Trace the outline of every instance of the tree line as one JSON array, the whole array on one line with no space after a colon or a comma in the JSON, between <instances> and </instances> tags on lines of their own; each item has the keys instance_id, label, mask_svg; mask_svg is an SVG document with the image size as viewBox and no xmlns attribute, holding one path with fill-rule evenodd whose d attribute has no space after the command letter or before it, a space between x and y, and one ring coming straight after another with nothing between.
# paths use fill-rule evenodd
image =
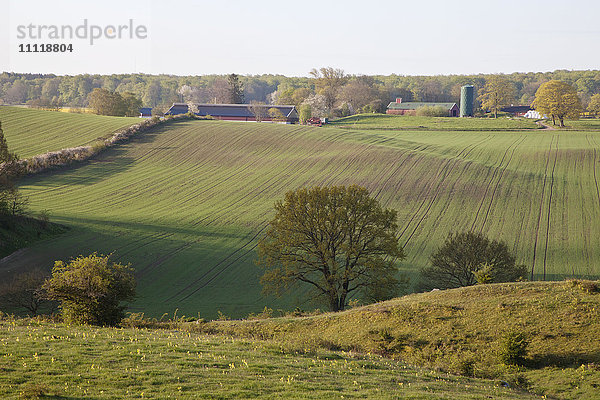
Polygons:
<instances>
[{"instance_id":1,"label":"tree line","mask_svg":"<svg viewBox=\"0 0 600 400\"><path fill-rule=\"evenodd\" d=\"M281 75L262 75L244 76L232 74L224 75L184 76L133 74L59 76L51 74L25 74L4 72L0 74L0 104L29 104L47 107L80 107L89 106L89 96L95 88L118 93L122 96L127 93L140 100L143 106L156 108L157 112L165 111L173 102L216 103L244 103L261 102L267 104L287 104L310 107L313 116L341 116L359 112L383 112L388 103L401 96L404 101L458 102L460 97L460 87L466 84L473 84L479 91L499 75L464 75L430 76L375 75L371 76L346 74L342 69L327 67L311 70L308 77L288 77ZM553 72L519 73L500 75L511 86L513 104L531 104L539 87L548 81L559 80L575 88L584 108L588 107L594 95L600 94L600 71L576 71L558 70ZM478 108L484 99L479 99Z\"/></svg>"}]
</instances>

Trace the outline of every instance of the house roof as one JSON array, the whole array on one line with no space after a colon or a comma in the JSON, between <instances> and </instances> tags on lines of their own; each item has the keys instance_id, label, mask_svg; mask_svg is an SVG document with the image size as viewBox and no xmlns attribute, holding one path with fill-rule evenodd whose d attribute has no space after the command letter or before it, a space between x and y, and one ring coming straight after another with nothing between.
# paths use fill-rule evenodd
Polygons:
<instances>
[{"instance_id":1,"label":"house roof","mask_svg":"<svg viewBox=\"0 0 600 400\"><path fill-rule=\"evenodd\" d=\"M261 105L239 104L198 104L198 114L202 116L209 115L214 116L245 117L254 118L255 116L252 110L253 107L263 108L266 114L270 109L274 108L280 111L286 118L297 118L298 116L294 105Z\"/></svg>"},{"instance_id":2,"label":"house roof","mask_svg":"<svg viewBox=\"0 0 600 400\"><path fill-rule=\"evenodd\" d=\"M273 108L278 110L286 117L291 119L298 118L298 115L294 105L261 105L239 104L197 104L198 111L197 114L201 116L230 117L241 117L256 118L251 108L258 107L264 109L264 113L268 116L268 111ZM174 103L173 105L166 114L183 114L188 112L188 105L184 103Z\"/></svg>"},{"instance_id":3,"label":"house roof","mask_svg":"<svg viewBox=\"0 0 600 400\"><path fill-rule=\"evenodd\" d=\"M184 114L188 112L188 105L184 103L174 103L170 109L164 114L167 115L173 115Z\"/></svg>"},{"instance_id":4,"label":"house roof","mask_svg":"<svg viewBox=\"0 0 600 400\"><path fill-rule=\"evenodd\" d=\"M526 112L533 109L529 106L523 105L519 105L517 106L512 106L502 107L500 110L500 111L512 113L525 112Z\"/></svg>"},{"instance_id":5,"label":"house roof","mask_svg":"<svg viewBox=\"0 0 600 400\"><path fill-rule=\"evenodd\" d=\"M395 102L391 102L387 108L394 110L415 110L422 107L428 106L439 107L443 107L449 110L456 106L456 103L420 102L405 102L399 103Z\"/></svg>"},{"instance_id":6,"label":"house roof","mask_svg":"<svg viewBox=\"0 0 600 400\"><path fill-rule=\"evenodd\" d=\"M140 108L139 111L140 113L145 114L151 114L152 108L150 107L143 107L145 108Z\"/></svg>"}]
</instances>

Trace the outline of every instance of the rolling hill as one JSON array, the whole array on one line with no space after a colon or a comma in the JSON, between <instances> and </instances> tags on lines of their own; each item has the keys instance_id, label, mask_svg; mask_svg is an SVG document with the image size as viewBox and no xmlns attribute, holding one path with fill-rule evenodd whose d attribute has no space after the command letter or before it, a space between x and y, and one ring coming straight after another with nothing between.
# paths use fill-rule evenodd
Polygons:
<instances>
[{"instance_id":1,"label":"rolling hill","mask_svg":"<svg viewBox=\"0 0 600 400\"><path fill-rule=\"evenodd\" d=\"M218 309L234 318L269 307L314 307L293 294L285 299L263 298L258 281L261 271L254 264L256 243L273 213L273 203L289 190L308 185L357 184L365 186L386 206L398 210L401 242L409 256L400 267L415 280L417 270L451 231L472 229L506 241L520 262L528 266L534 279L554 280L570 276L600 276L600 193L598 175L600 137L593 131L568 132L540 130L491 132L369 130L211 121L189 121L167 124L74 167L29 177L21 182L22 192L29 196L32 210L50 209L52 221L72 227L67 233L18 252L0 262L0 275L37 265L49 268L54 261L96 251L111 254L120 262L131 262L137 271L139 297L132 309L154 315L179 309L181 313L214 317Z\"/></svg>"},{"instance_id":2,"label":"rolling hill","mask_svg":"<svg viewBox=\"0 0 600 400\"><path fill-rule=\"evenodd\" d=\"M262 338L276 342L289 352L307 349L336 349L365 354L380 354L415 365L458 374L468 373L480 377L500 379L537 394L557 399L588 399L597 398L600 379L600 281L569 280L561 282L525 282L483 285L409 295L388 301L355 308L342 312L308 316L255 319L236 321L214 321L204 324L188 324L188 329L246 338ZM507 366L501 362L498 355L503 346L505 335L510 332L523 334L528 343L526 356L521 366Z\"/></svg>"},{"instance_id":3,"label":"rolling hill","mask_svg":"<svg viewBox=\"0 0 600 400\"><path fill-rule=\"evenodd\" d=\"M113 132L140 122L140 118L113 117L85 114L66 113L46 111L17 107L0 106L0 120L3 130L11 151L15 151L21 159L27 158L36 155L65 148L91 144L99 138L106 138Z\"/></svg>"}]
</instances>

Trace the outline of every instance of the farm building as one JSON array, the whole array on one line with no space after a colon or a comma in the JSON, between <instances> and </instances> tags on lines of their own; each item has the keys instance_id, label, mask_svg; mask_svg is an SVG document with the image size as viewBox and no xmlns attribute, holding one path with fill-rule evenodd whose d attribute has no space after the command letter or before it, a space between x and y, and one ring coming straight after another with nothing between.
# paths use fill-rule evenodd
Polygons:
<instances>
[{"instance_id":1,"label":"farm building","mask_svg":"<svg viewBox=\"0 0 600 400\"><path fill-rule=\"evenodd\" d=\"M546 118L546 115L541 115L539 112L532 109L528 111L523 115L524 118L535 119L539 119Z\"/></svg>"},{"instance_id":2,"label":"farm building","mask_svg":"<svg viewBox=\"0 0 600 400\"><path fill-rule=\"evenodd\" d=\"M146 107L142 108L141 107L139 111L140 113L139 117L142 118L151 118L152 116L152 108Z\"/></svg>"},{"instance_id":3,"label":"farm building","mask_svg":"<svg viewBox=\"0 0 600 400\"><path fill-rule=\"evenodd\" d=\"M211 116L216 119L222 120L239 121L255 121L259 120L265 122L297 123L299 119L295 106L291 105L261 105L239 104L196 104L197 110L196 114L200 116ZM184 114L188 112L188 105L184 103L175 103L164 115L173 115Z\"/></svg>"},{"instance_id":4,"label":"farm building","mask_svg":"<svg viewBox=\"0 0 600 400\"><path fill-rule=\"evenodd\" d=\"M512 106L502 107L500 111L508 113L516 117L524 117L529 111L533 110L530 106L518 105L517 106L511 105Z\"/></svg>"},{"instance_id":5,"label":"farm building","mask_svg":"<svg viewBox=\"0 0 600 400\"><path fill-rule=\"evenodd\" d=\"M456 103L448 103L426 102L402 102L402 98L397 98L395 102L390 103L387 108L386 114L405 115L414 115L417 109L423 107L427 106L432 107L441 107L445 108L448 112L448 116L453 117L458 117L459 113L459 108Z\"/></svg>"}]
</instances>

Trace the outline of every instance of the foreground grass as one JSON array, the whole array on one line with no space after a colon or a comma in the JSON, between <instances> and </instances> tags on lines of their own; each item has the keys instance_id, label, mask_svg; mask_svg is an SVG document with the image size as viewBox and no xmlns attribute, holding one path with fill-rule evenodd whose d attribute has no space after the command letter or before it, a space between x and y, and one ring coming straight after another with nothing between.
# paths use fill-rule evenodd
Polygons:
<instances>
[{"instance_id":1,"label":"foreground grass","mask_svg":"<svg viewBox=\"0 0 600 400\"><path fill-rule=\"evenodd\" d=\"M76 146L88 145L100 138L106 138L116 131L140 122L140 118L111 117L87 114L77 114L38 110L16 107L0 106L0 120L8 144L11 151L15 151L21 159L48 152Z\"/></svg>"},{"instance_id":2,"label":"foreground grass","mask_svg":"<svg viewBox=\"0 0 600 400\"><path fill-rule=\"evenodd\" d=\"M533 396L501 387L498 382L451 376L433 371L410 367L402 363L379 357L321 350L310 353L294 351L289 353L277 343L177 331L78 327L27 320L0 320L0 397L4 399L39 398L74 399L127 399L131 398L176 399L204 398L219 399L264 398L308 399L359 398L388 399L398 398L419 399L527 399Z\"/></svg>"},{"instance_id":3,"label":"foreground grass","mask_svg":"<svg viewBox=\"0 0 600 400\"><path fill-rule=\"evenodd\" d=\"M376 114L360 114L338 119L333 121L329 125L351 129L400 130L425 130L442 131L446 130L463 131L496 131L526 129L536 129L540 127L532 120L525 119L503 118L494 119L490 118L463 118L441 117L428 117Z\"/></svg>"},{"instance_id":4,"label":"foreground grass","mask_svg":"<svg viewBox=\"0 0 600 400\"><path fill-rule=\"evenodd\" d=\"M433 369L458 373L472 373L476 376L506 380L510 383L538 394L564 399L597 398L600 391L600 282L582 281L496 284L410 295L398 299L341 312L307 317L238 321L215 321L202 325L205 331L251 338L268 338L291 350L329 348L381 354L415 365L423 365ZM528 356L523 366L507 366L500 363L498 353L502 346L503 335L508 332L523 332L529 340Z\"/></svg>"}]
</instances>

